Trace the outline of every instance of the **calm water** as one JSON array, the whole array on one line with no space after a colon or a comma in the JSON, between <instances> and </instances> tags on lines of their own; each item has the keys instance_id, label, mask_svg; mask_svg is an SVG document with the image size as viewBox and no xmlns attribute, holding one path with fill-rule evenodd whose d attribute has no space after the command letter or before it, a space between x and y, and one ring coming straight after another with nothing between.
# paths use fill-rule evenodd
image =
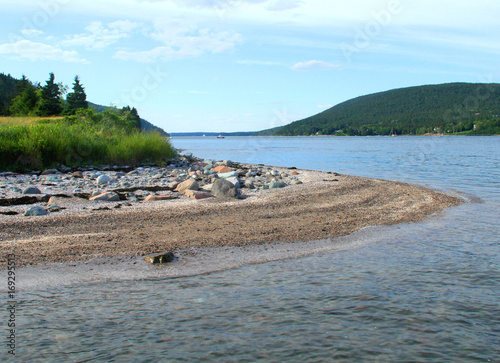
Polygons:
<instances>
[{"instance_id":1,"label":"calm water","mask_svg":"<svg viewBox=\"0 0 500 363\"><path fill-rule=\"evenodd\" d=\"M20 294L19 314L18 361L35 362L139 361L300 362L346 361L393 362L500 362L500 137L444 137L350 138L298 138L199 138L173 139L174 145L201 157L330 171L363 176L402 180L465 193L471 202L449 210L423 223L395 226L351 237L370 241L339 251L256 265L204 275L169 279L96 283Z\"/></svg>"}]
</instances>

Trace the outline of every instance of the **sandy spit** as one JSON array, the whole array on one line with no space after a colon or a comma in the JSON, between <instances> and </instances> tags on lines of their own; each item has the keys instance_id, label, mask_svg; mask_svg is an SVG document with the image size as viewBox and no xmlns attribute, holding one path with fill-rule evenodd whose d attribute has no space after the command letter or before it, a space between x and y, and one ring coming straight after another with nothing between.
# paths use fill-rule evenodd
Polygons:
<instances>
[{"instance_id":1,"label":"sandy spit","mask_svg":"<svg viewBox=\"0 0 500 363\"><path fill-rule=\"evenodd\" d=\"M15 254L17 267L92 260L96 258L141 256L153 253L205 247L230 247L311 241L345 236L367 226L386 225L419 221L448 207L459 205L463 201L456 197L422 187L399 182L331 174L322 172L299 170L299 178L305 184L289 186L283 189L266 190L246 194L247 198L240 200L220 200L213 198L198 201L190 200L163 201L148 203L139 203L130 207L97 211L87 211L77 210L71 213L38 217L3 218L0 222L0 261L5 264L7 254Z\"/></svg>"}]
</instances>

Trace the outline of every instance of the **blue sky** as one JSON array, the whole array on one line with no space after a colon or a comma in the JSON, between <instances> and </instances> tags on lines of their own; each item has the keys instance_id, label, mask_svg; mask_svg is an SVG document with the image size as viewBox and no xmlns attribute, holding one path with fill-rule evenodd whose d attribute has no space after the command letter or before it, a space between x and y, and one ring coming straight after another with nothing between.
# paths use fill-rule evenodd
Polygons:
<instances>
[{"instance_id":1,"label":"blue sky","mask_svg":"<svg viewBox=\"0 0 500 363\"><path fill-rule=\"evenodd\" d=\"M500 0L440 0L194 0L102 0L93 2L76 0L1 1L0 24L0 71L19 78L24 74L33 81L45 83L50 72L55 72L56 80L70 86L76 74L80 77L90 101L98 104L136 107L142 117L170 132L209 131L254 131L282 125L317 113L353 97L401 87L452 82L499 82L500 70Z\"/></svg>"}]
</instances>

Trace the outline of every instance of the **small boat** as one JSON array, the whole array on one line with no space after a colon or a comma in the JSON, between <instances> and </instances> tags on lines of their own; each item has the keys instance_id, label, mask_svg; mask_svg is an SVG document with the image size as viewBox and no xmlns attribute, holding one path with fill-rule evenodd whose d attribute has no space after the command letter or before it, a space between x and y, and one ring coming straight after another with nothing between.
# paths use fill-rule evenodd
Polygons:
<instances>
[{"instance_id":1,"label":"small boat","mask_svg":"<svg viewBox=\"0 0 500 363\"><path fill-rule=\"evenodd\" d=\"M225 137L221 135L218 135L217 138L220 139L224 139Z\"/></svg>"}]
</instances>

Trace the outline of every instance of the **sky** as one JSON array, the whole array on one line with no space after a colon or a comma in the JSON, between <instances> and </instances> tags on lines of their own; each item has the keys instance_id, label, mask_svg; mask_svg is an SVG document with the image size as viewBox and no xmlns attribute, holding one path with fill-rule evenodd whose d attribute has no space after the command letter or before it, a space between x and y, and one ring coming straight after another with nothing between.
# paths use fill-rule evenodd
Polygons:
<instances>
[{"instance_id":1,"label":"sky","mask_svg":"<svg viewBox=\"0 0 500 363\"><path fill-rule=\"evenodd\" d=\"M18 78L23 75L43 85L52 71L57 81L70 87L77 74L86 90L88 100L97 104L136 107L142 117L169 132L219 132L256 131L283 125L321 112L337 104L358 96L404 87L453 82L500 82L500 1L496 0L242 0L49 0L0 0L0 71Z\"/></svg>"}]
</instances>

